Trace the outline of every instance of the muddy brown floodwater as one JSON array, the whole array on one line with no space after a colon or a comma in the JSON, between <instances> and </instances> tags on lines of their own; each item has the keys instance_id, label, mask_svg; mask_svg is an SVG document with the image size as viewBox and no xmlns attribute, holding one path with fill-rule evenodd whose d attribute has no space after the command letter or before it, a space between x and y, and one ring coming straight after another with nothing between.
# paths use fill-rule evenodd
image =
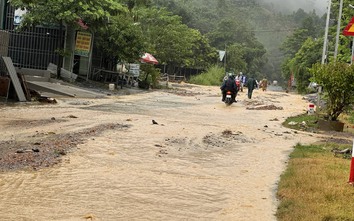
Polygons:
<instances>
[{"instance_id":1,"label":"muddy brown floodwater","mask_svg":"<svg viewBox=\"0 0 354 221\"><path fill-rule=\"evenodd\" d=\"M0 134L2 151L0 179L0 220L29 220L33 221L66 220L239 220L276 220L275 215L277 204L275 194L279 177L286 167L288 156L296 143L309 143L317 140L316 136L307 133L295 132L280 125L285 118L306 112L307 103L298 95L267 91L255 91L251 101L246 98L246 92L240 93L239 102L227 107L221 101L219 87L206 87L184 84L178 84L175 89L109 97L101 99L57 98L57 105L21 105L1 106Z\"/></svg>"}]
</instances>

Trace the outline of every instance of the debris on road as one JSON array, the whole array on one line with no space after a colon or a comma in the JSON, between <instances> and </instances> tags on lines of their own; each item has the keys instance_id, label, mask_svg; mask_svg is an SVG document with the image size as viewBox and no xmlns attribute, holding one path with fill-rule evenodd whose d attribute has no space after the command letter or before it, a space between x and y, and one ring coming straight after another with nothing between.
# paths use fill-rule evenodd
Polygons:
<instances>
[{"instance_id":1,"label":"debris on road","mask_svg":"<svg viewBox=\"0 0 354 221\"><path fill-rule=\"evenodd\" d=\"M270 105L265 105L253 107L248 107L245 109L250 110L283 110L283 107L278 107L272 104Z\"/></svg>"}]
</instances>

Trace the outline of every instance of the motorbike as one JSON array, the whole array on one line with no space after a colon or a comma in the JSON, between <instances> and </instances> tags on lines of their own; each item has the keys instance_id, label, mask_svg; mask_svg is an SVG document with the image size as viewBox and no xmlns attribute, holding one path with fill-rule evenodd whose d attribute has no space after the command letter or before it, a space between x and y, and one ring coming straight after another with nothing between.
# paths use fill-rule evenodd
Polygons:
<instances>
[{"instance_id":1,"label":"motorbike","mask_svg":"<svg viewBox=\"0 0 354 221\"><path fill-rule=\"evenodd\" d=\"M234 101L233 96L231 91L227 91L226 94L225 101L224 102L227 106L231 105Z\"/></svg>"}]
</instances>

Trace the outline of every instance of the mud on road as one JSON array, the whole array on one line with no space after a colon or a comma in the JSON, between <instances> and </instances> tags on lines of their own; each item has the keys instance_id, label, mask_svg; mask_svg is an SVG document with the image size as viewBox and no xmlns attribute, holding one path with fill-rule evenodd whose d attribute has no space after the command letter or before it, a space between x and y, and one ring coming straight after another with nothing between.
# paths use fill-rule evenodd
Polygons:
<instances>
[{"instance_id":1,"label":"mud on road","mask_svg":"<svg viewBox=\"0 0 354 221\"><path fill-rule=\"evenodd\" d=\"M0 125L2 129L0 147L0 195L0 216L9 220L19 220L25 217L29 220L82 220L88 218L98 220L274 220L277 203L275 196L276 185L280 175L284 171L289 154L296 143L309 143L318 139L310 133L295 132L280 125L285 118L305 112L307 103L300 96L278 92L268 92L255 91L252 100L247 99L247 92L240 93L237 103L227 107L221 101L221 95L218 87L203 87L181 83L170 90L127 95L112 96L102 99L59 99L56 105L23 105L1 106L2 119Z\"/></svg>"},{"instance_id":2,"label":"mud on road","mask_svg":"<svg viewBox=\"0 0 354 221\"><path fill-rule=\"evenodd\" d=\"M61 162L61 156L66 154L81 144L87 139L97 136L107 130L115 130L118 128L126 128L130 125L113 124L112 123L103 124L77 132L58 134L51 132L40 133L36 129L36 133L22 141L18 141L15 139L0 142L0 171L6 171L26 169L32 169L36 170L45 167L52 166ZM228 143L240 142L245 143L254 142L239 131L234 134L231 130L226 130L219 134L208 134L203 137L203 148L208 149L215 147L220 147L224 146ZM147 102L139 102L139 104L132 109L132 103L125 103L123 109L120 103L114 104L110 103L101 105L89 105L96 103L92 101L74 101L69 102L70 105L76 106L83 105L88 107L80 107L89 110L97 110L113 112L118 111L128 112L134 110L136 113L143 112L145 107L151 105ZM72 118L79 118L73 114L59 119L54 117L35 120L28 119L16 120L9 120L3 128L16 128L20 130L23 128L39 128L48 125L53 127ZM182 85L176 84L174 88L163 91L169 94L180 96L194 97L196 98L208 94L202 91L197 92L189 90L195 86L191 85ZM248 100L244 102L247 110L273 110L282 109L282 107L277 107L273 104L269 105L265 105L265 100L260 101ZM170 138L165 139L171 143L165 145L170 146L175 143L184 144L184 147L178 147L178 150L191 147L200 147L199 144L187 143L186 139ZM164 101L158 105L158 108L177 105L177 103ZM162 154L167 154L167 151L161 150ZM137 106L144 107L139 111ZM272 95L275 97L280 95Z\"/></svg>"}]
</instances>

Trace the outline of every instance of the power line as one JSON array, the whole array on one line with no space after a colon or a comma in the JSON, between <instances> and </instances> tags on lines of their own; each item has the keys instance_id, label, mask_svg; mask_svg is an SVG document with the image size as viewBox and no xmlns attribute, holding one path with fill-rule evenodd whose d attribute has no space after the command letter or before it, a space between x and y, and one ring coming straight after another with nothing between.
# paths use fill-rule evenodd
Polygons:
<instances>
[{"instance_id":1,"label":"power line","mask_svg":"<svg viewBox=\"0 0 354 221\"><path fill-rule=\"evenodd\" d=\"M298 29L275 29L273 30L249 30L244 32L288 32L293 31Z\"/></svg>"}]
</instances>

